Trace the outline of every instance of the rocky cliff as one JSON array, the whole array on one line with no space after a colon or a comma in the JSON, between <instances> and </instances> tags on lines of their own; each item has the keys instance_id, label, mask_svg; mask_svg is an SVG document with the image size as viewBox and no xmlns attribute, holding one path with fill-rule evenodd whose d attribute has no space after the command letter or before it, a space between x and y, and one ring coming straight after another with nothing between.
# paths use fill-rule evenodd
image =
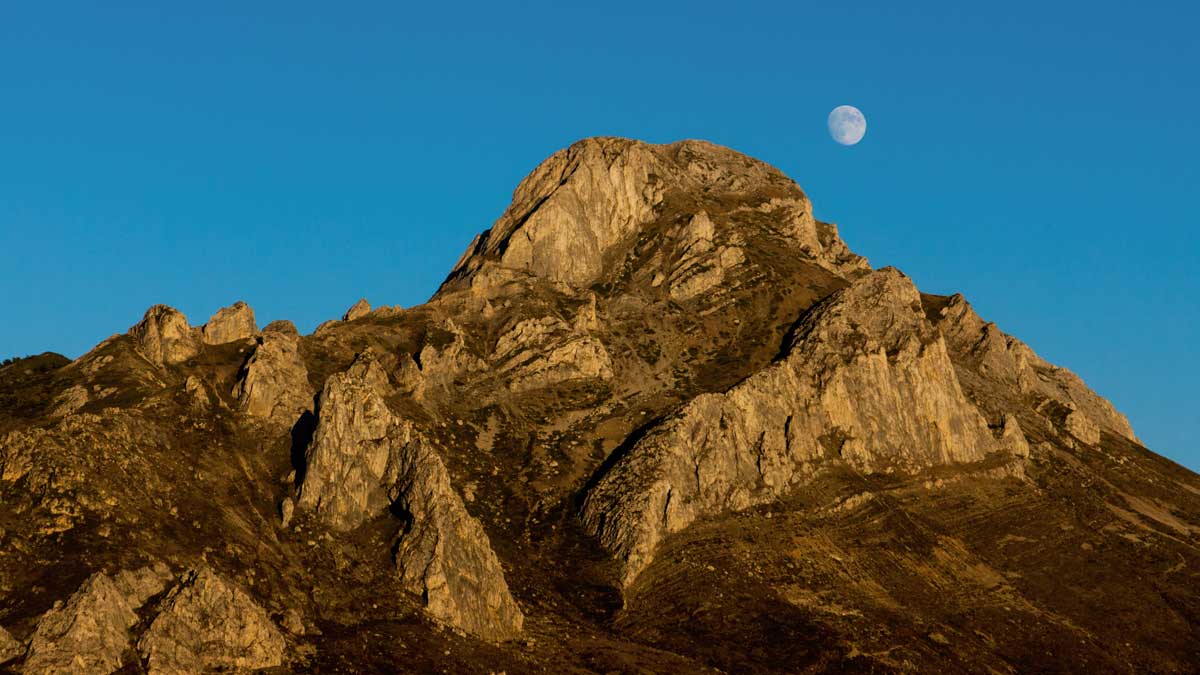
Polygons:
<instances>
[{"instance_id":1,"label":"rocky cliff","mask_svg":"<svg viewBox=\"0 0 1200 675\"><path fill-rule=\"evenodd\" d=\"M360 301L307 336L282 320L260 328L250 306L235 302L198 328L170 306L155 305L137 324L72 362L49 353L0 368L0 667L24 673L202 672L930 672L1188 672L1200 668L1200 478L1144 449L1125 417L1073 375L979 316L963 297L924 294L896 268L873 269L843 242L836 226L816 220L806 193L773 166L699 140L662 145L595 137L553 154L518 185L508 210L471 244L429 303L405 309Z\"/></svg>"},{"instance_id":2,"label":"rocky cliff","mask_svg":"<svg viewBox=\"0 0 1200 675\"><path fill-rule=\"evenodd\" d=\"M864 275L813 308L797 326L780 359L724 392L699 395L636 442L587 494L582 514L585 526L624 562L623 583L628 584L650 561L659 540L700 518L772 501L802 485L830 461L862 473L913 473L939 465L968 464L1013 450L1000 434L992 435L981 412L966 399L959 385L943 337L925 318L915 286L899 272L890 268Z\"/></svg>"}]
</instances>

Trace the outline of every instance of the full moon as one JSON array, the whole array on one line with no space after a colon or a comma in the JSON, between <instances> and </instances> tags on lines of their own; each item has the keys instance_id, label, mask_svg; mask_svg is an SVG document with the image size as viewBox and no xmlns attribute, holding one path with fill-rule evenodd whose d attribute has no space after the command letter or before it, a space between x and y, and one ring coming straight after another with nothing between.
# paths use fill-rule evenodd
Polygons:
<instances>
[{"instance_id":1,"label":"full moon","mask_svg":"<svg viewBox=\"0 0 1200 675\"><path fill-rule=\"evenodd\" d=\"M832 110L828 117L828 127L830 135L837 143L848 146L857 144L864 137L866 130L866 120L861 111L855 107L847 105L841 105Z\"/></svg>"}]
</instances>

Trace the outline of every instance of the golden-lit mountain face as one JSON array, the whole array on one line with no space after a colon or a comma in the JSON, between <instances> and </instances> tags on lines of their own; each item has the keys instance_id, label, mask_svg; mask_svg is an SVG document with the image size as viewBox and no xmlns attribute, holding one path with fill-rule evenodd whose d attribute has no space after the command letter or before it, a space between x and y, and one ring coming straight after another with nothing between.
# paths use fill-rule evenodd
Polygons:
<instances>
[{"instance_id":1,"label":"golden-lit mountain face","mask_svg":"<svg viewBox=\"0 0 1200 675\"><path fill-rule=\"evenodd\" d=\"M49 353L0 367L0 665L19 673L363 672L550 673L777 672L1188 672L1200 669L1200 477L1144 449L1123 416L1076 377L978 316L964 298L923 294L896 268L873 269L845 245L834 225L815 220L806 194L776 168L701 140L655 145L618 138L593 138L553 154L519 184L509 207L469 248L429 303L410 308L359 303L307 336L285 321L259 328L252 309L239 301L196 328L179 311L157 304L133 327L72 362Z\"/></svg>"}]
</instances>

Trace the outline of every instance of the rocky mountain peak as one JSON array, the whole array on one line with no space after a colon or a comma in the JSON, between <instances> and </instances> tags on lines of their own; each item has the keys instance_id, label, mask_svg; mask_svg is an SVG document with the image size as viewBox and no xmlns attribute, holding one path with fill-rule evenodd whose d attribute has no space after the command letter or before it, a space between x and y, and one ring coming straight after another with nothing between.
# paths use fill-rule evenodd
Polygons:
<instances>
[{"instance_id":1,"label":"rocky mountain peak","mask_svg":"<svg viewBox=\"0 0 1200 675\"><path fill-rule=\"evenodd\" d=\"M985 319L961 296L928 295L896 268L872 269L848 248L795 183L766 163L700 140L660 145L593 137L553 154L518 185L511 207L475 242L431 301L409 308L360 302L307 336L281 320L258 330L251 307L236 302L196 328L178 310L156 304L136 325L73 361L47 354L0 367L0 669L18 672L539 672L1197 672L1200 478L1143 448L1124 416L1080 379Z\"/></svg>"},{"instance_id":2,"label":"rocky mountain peak","mask_svg":"<svg viewBox=\"0 0 1200 675\"><path fill-rule=\"evenodd\" d=\"M639 236L668 236L667 228L681 218L690 223L697 216L708 232L685 231L682 236L714 238L717 230L727 230L735 238L753 236L742 227L749 222L766 221L772 233L789 239L798 254L808 256L843 274L866 269L866 261L850 252L840 239L835 226L814 220L810 201L801 188L774 167L730 149L703 141L688 140L662 145L620 138L587 138L551 155L520 183L507 210L491 229L477 237L453 270L443 289L480 284L488 286L520 274L581 287L612 276Z\"/></svg>"}]
</instances>

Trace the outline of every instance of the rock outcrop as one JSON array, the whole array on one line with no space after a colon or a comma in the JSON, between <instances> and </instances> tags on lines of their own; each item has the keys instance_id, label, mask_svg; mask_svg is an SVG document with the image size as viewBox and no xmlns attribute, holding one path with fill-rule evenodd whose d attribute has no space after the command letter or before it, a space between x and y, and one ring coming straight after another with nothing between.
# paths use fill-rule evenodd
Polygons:
<instances>
[{"instance_id":1,"label":"rock outcrop","mask_svg":"<svg viewBox=\"0 0 1200 675\"><path fill-rule=\"evenodd\" d=\"M107 675L123 667L131 639L129 631L139 620L136 612L149 598L162 590L170 576L165 566L160 565L133 572L121 572L115 579L100 571L90 576L62 607L49 610L37 624L22 672L26 675Z\"/></svg>"},{"instance_id":2,"label":"rock outcrop","mask_svg":"<svg viewBox=\"0 0 1200 675\"><path fill-rule=\"evenodd\" d=\"M206 567L188 573L160 604L157 615L136 645L151 675L187 675L215 671L248 671L278 666L282 663L286 644L283 636L264 610L243 591L222 579Z\"/></svg>"},{"instance_id":3,"label":"rock outcrop","mask_svg":"<svg viewBox=\"0 0 1200 675\"><path fill-rule=\"evenodd\" d=\"M201 412L210 408L212 404L212 398L209 394L208 388L202 379L193 375L189 375L184 382L184 390L190 398L192 410Z\"/></svg>"},{"instance_id":4,"label":"rock outcrop","mask_svg":"<svg viewBox=\"0 0 1200 675\"><path fill-rule=\"evenodd\" d=\"M343 321L353 321L369 314L372 309L368 301L364 298L359 300L345 312L342 318Z\"/></svg>"},{"instance_id":5,"label":"rock outcrop","mask_svg":"<svg viewBox=\"0 0 1200 675\"><path fill-rule=\"evenodd\" d=\"M519 322L500 337L493 352L493 360L499 373L506 379L510 390L520 391L572 381L593 379L608 380L613 376L611 360L601 341L587 334L577 332L571 325L556 317L548 316L535 319L527 319Z\"/></svg>"},{"instance_id":6,"label":"rock outcrop","mask_svg":"<svg viewBox=\"0 0 1200 675\"><path fill-rule=\"evenodd\" d=\"M207 344L217 345L250 338L258 332L257 324L253 310L244 302L238 301L232 305L218 310L202 328L201 333L203 341Z\"/></svg>"},{"instance_id":7,"label":"rock outcrop","mask_svg":"<svg viewBox=\"0 0 1200 675\"><path fill-rule=\"evenodd\" d=\"M123 596L130 607L136 609L142 607L149 600L164 591L168 583L173 579L173 575L169 567L160 561L153 564L132 570L122 570L113 577L113 583Z\"/></svg>"},{"instance_id":8,"label":"rock outcrop","mask_svg":"<svg viewBox=\"0 0 1200 675\"><path fill-rule=\"evenodd\" d=\"M313 392L308 379L308 371L299 350L299 337L293 325L275 322L269 325L257 339L256 347L242 368L232 393L238 402L238 409L248 415L269 420L280 425L292 425L304 411L312 409Z\"/></svg>"},{"instance_id":9,"label":"rock outcrop","mask_svg":"<svg viewBox=\"0 0 1200 675\"><path fill-rule=\"evenodd\" d=\"M894 269L886 268L862 277L815 308L798 324L784 358L723 394L701 395L644 437L588 492L583 510L584 525L623 561L622 580L628 586L649 562L660 539L705 515L740 509L773 499L811 475L820 462L841 461L863 473L919 470L932 465L976 461L1001 448L981 414L963 395L940 333L925 319L918 292L909 279Z\"/></svg>"},{"instance_id":10,"label":"rock outcrop","mask_svg":"<svg viewBox=\"0 0 1200 675\"><path fill-rule=\"evenodd\" d=\"M418 400L427 400L454 396L456 392L455 382L461 378L477 376L488 371L488 364L467 345L464 332L454 320L447 320L440 325L439 340L425 342L414 360L410 358L403 362L399 374L401 389Z\"/></svg>"},{"instance_id":11,"label":"rock outcrop","mask_svg":"<svg viewBox=\"0 0 1200 675\"><path fill-rule=\"evenodd\" d=\"M404 447L417 441L412 424L394 415L384 400L389 388L388 377L372 353L361 354L349 370L329 377L320 395L317 426L306 454L306 471L297 506L314 512L329 526L340 531L352 530L366 520L384 514L391 503L389 490L399 476L399 454Z\"/></svg>"},{"instance_id":12,"label":"rock outcrop","mask_svg":"<svg viewBox=\"0 0 1200 675\"><path fill-rule=\"evenodd\" d=\"M130 329L129 334L134 339L138 349L148 360L159 365L176 364L187 360L198 352L198 343L186 318L181 312L165 305L155 305L148 309L142 320Z\"/></svg>"},{"instance_id":13,"label":"rock outcrop","mask_svg":"<svg viewBox=\"0 0 1200 675\"><path fill-rule=\"evenodd\" d=\"M1030 457L1030 446L1016 416L1010 413L1005 413L1001 428L1001 444L1004 450L1014 456L1024 458Z\"/></svg>"},{"instance_id":14,"label":"rock outcrop","mask_svg":"<svg viewBox=\"0 0 1200 675\"><path fill-rule=\"evenodd\" d=\"M441 621L489 640L507 640L520 632L523 618L507 587L500 564L481 525L465 509L440 458L412 423L392 413L385 399L390 389L388 378L373 353L363 353L347 371L330 377L320 397L318 422L308 454L307 470L297 506L314 512L333 529L346 531L388 511L402 510L408 523L395 552L396 563L406 588L423 598L429 614Z\"/></svg>"},{"instance_id":15,"label":"rock outcrop","mask_svg":"<svg viewBox=\"0 0 1200 675\"><path fill-rule=\"evenodd\" d=\"M1073 409L1064 415L1063 426L1068 432L1086 444L1092 446L1099 445L1101 438L1101 430L1098 424L1086 414L1077 409Z\"/></svg>"},{"instance_id":16,"label":"rock outcrop","mask_svg":"<svg viewBox=\"0 0 1200 675\"><path fill-rule=\"evenodd\" d=\"M738 268L745 260L745 253L737 245L722 245L717 238L714 225L706 212L702 211L692 217L681 233L679 244L679 260L668 281L670 296L677 301L685 301L709 291L725 281L727 273Z\"/></svg>"},{"instance_id":17,"label":"rock outcrop","mask_svg":"<svg viewBox=\"0 0 1200 675\"><path fill-rule=\"evenodd\" d=\"M91 398L88 391L88 388L82 385L76 385L69 388L63 392L55 399L54 404L50 412L50 416L57 418L66 416L76 412L90 401Z\"/></svg>"},{"instance_id":18,"label":"rock outcrop","mask_svg":"<svg viewBox=\"0 0 1200 675\"><path fill-rule=\"evenodd\" d=\"M460 496L454 491L442 460L426 443L404 445L401 456L399 481L395 485L396 504L406 515L408 524L396 548L396 564L406 587L423 598L428 612L441 621L488 640L501 641L518 637L523 627L523 615L509 591L501 566L480 523L468 513Z\"/></svg>"},{"instance_id":19,"label":"rock outcrop","mask_svg":"<svg viewBox=\"0 0 1200 675\"><path fill-rule=\"evenodd\" d=\"M946 298L940 307L932 306L935 323L956 351L968 355L984 377L1022 395L1034 398L1037 406L1048 400L1070 409L1053 420L1091 445L1099 442L1099 428L1139 443L1126 417L1115 409L1112 404L1087 387L1079 377L1069 370L1049 363L1036 354L1028 345L1002 331L993 323L984 321L960 293Z\"/></svg>"}]
</instances>

